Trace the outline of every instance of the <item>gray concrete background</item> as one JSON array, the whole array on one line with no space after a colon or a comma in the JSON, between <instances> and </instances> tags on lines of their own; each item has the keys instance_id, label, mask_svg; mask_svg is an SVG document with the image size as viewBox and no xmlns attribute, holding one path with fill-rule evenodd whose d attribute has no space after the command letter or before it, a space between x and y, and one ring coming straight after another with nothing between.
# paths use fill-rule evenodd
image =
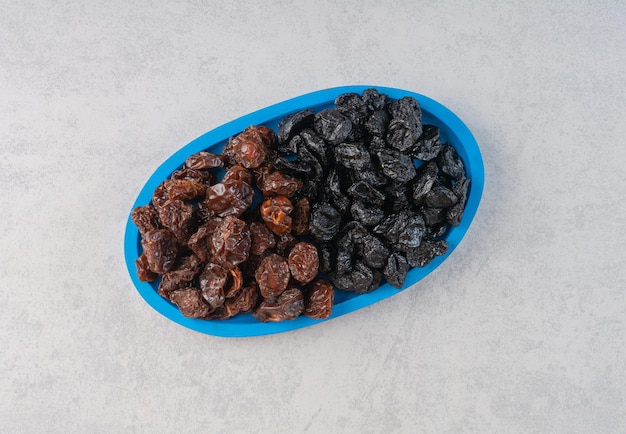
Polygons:
<instances>
[{"instance_id":1,"label":"gray concrete background","mask_svg":"<svg viewBox=\"0 0 626 434\"><path fill-rule=\"evenodd\" d=\"M625 256L626 10L624 2L373 2L178 2L0 1L0 432L110 433L147 432L285 433L474 432L616 433L626 431L626 287ZM318 326L273 336L232 340L197 334L166 320L140 299L127 274L123 258L123 229L133 201L150 174L172 153L207 130L252 111L313 90L348 84L372 84L408 89L430 96L454 110L472 130L483 152L487 181L481 206L467 237L444 265L409 290L368 308Z\"/></svg>"}]
</instances>

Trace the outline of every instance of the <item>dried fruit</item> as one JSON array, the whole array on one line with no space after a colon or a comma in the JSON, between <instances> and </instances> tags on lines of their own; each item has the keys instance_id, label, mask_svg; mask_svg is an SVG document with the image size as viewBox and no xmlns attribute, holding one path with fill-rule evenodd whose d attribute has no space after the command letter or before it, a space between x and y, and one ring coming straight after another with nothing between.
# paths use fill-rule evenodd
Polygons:
<instances>
[{"instance_id":1,"label":"dried fruit","mask_svg":"<svg viewBox=\"0 0 626 434\"><path fill-rule=\"evenodd\" d=\"M292 276L299 282L305 284L313 280L318 273L319 263L318 253L316 247L311 244L303 242L300 242L292 248L288 258L288 263Z\"/></svg>"},{"instance_id":2,"label":"dried fruit","mask_svg":"<svg viewBox=\"0 0 626 434\"><path fill-rule=\"evenodd\" d=\"M287 287L290 277L290 272L287 260L283 257L276 254L270 254L262 260L256 271L255 276L261 294L266 298L274 298L281 294Z\"/></svg>"},{"instance_id":3,"label":"dried fruit","mask_svg":"<svg viewBox=\"0 0 626 434\"><path fill-rule=\"evenodd\" d=\"M248 257L251 244L251 237L249 229L245 222L233 216L226 216L215 229L210 240L211 251L213 260L218 264L227 269L230 269L245 261Z\"/></svg>"},{"instance_id":4,"label":"dried fruit","mask_svg":"<svg viewBox=\"0 0 626 434\"><path fill-rule=\"evenodd\" d=\"M254 317L263 322L274 322L286 320L291 320L297 318L304 310L304 298L302 293L298 288L290 287L275 298L267 298L261 302L259 306L253 312Z\"/></svg>"},{"instance_id":5,"label":"dried fruit","mask_svg":"<svg viewBox=\"0 0 626 434\"><path fill-rule=\"evenodd\" d=\"M334 299L334 289L331 283L326 280L320 279L316 279L308 285L304 294L304 303L305 307L304 314L314 319L322 319L327 318L331 315Z\"/></svg>"},{"instance_id":6,"label":"dried fruit","mask_svg":"<svg viewBox=\"0 0 626 434\"><path fill-rule=\"evenodd\" d=\"M277 196L265 200L260 207L260 213L263 220L270 229L277 235L281 235L291 231L291 227L292 221L290 215L293 210L293 206L290 200L284 196Z\"/></svg>"}]
</instances>

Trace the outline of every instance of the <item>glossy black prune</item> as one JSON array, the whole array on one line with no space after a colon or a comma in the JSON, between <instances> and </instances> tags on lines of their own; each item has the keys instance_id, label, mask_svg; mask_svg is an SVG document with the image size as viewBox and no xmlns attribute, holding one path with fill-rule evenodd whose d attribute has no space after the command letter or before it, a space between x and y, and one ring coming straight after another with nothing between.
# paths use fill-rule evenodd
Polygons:
<instances>
[{"instance_id":1,"label":"glossy black prune","mask_svg":"<svg viewBox=\"0 0 626 434\"><path fill-rule=\"evenodd\" d=\"M361 246L363 260L366 265L373 268L380 268L384 267L390 254L389 250L380 239L370 234L368 234L362 239Z\"/></svg>"},{"instance_id":2,"label":"glossy black prune","mask_svg":"<svg viewBox=\"0 0 626 434\"><path fill-rule=\"evenodd\" d=\"M442 148L442 144L440 138L439 128L432 125L423 125L423 131L411 153L417 160L428 161L437 157Z\"/></svg>"},{"instance_id":3,"label":"glossy black prune","mask_svg":"<svg viewBox=\"0 0 626 434\"><path fill-rule=\"evenodd\" d=\"M367 226L373 226L377 224L384 218L385 214L381 208L373 207L371 205L367 205L361 201L357 200L352 203L350 208L350 212L353 219L358 221Z\"/></svg>"},{"instance_id":4,"label":"glossy black prune","mask_svg":"<svg viewBox=\"0 0 626 434\"><path fill-rule=\"evenodd\" d=\"M427 193L424 201L427 206L435 208L445 208L450 207L458 202L458 198L453 191L441 185L436 185Z\"/></svg>"},{"instance_id":5,"label":"glossy black prune","mask_svg":"<svg viewBox=\"0 0 626 434\"><path fill-rule=\"evenodd\" d=\"M370 292L376 287L373 287L374 279L374 274L372 270L363 263L358 260L351 271L345 274L331 273L330 278L333 283L337 288L360 294Z\"/></svg>"},{"instance_id":6,"label":"glossy black prune","mask_svg":"<svg viewBox=\"0 0 626 434\"><path fill-rule=\"evenodd\" d=\"M409 265L405 257L398 253L394 253L389 256L386 266L385 266L383 273L388 283L397 288L402 288L407 274L409 269Z\"/></svg>"},{"instance_id":7,"label":"glossy black prune","mask_svg":"<svg viewBox=\"0 0 626 434\"><path fill-rule=\"evenodd\" d=\"M328 163L327 146L323 139L314 131L310 129L304 129L299 135L301 142L302 146L306 146L311 153L317 158L322 166L327 167Z\"/></svg>"},{"instance_id":8,"label":"glossy black prune","mask_svg":"<svg viewBox=\"0 0 626 434\"><path fill-rule=\"evenodd\" d=\"M369 170L372 165L371 157L365 146L361 143L341 143L333 148L336 162L349 169L358 170Z\"/></svg>"},{"instance_id":9,"label":"glossy black prune","mask_svg":"<svg viewBox=\"0 0 626 434\"><path fill-rule=\"evenodd\" d=\"M459 226L463 212L466 205L468 192L470 183L470 180L466 178L460 180L455 183L452 189L453 193L458 197L458 202L448 209L446 214L446 218L450 225L455 226Z\"/></svg>"},{"instance_id":10,"label":"glossy black prune","mask_svg":"<svg viewBox=\"0 0 626 434\"><path fill-rule=\"evenodd\" d=\"M381 192L370 185L364 181L360 181L355 183L348 188L347 194L353 198L375 206L383 206L385 199L385 195Z\"/></svg>"},{"instance_id":11,"label":"glossy black prune","mask_svg":"<svg viewBox=\"0 0 626 434\"><path fill-rule=\"evenodd\" d=\"M326 109L316 114L314 120L314 126L317 133L327 142L331 145L335 145L344 141L349 135L352 130L352 123L349 117L343 114L338 109Z\"/></svg>"},{"instance_id":12,"label":"glossy black prune","mask_svg":"<svg viewBox=\"0 0 626 434\"><path fill-rule=\"evenodd\" d=\"M394 150L384 149L377 152L377 154L383 174L389 178L402 183L410 182L416 175L416 171L415 166L412 160L409 156Z\"/></svg>"},{"instance_id":13,"label":"glossy black prune","mask_svg":"<svg viewBox=\"0 0 626 434\"><path fill-rule=\"evenodd\" d=\"M437 256L444 255L448 250L448 243L444 240L424 240L418 247L407 252L407 261L411 267L424 267L429 263Z\"/></svg>"},{"instance_id":14,"label":"glossy black prune","mask_svg":"<svg viewBox=\"0 0 626 434\"><path fill-rule=\"evenodd\" d=\"M367 132L373 136L380 137L384 137L387 131L387 127L389 122L389 116L387 112L382 110L378 110L371 114L367 120L364 126Z\"/></svg>"},{"instance_id":15,"label":"glossy black prune","mask_svg":"<svg viewBox=\"0 0 626 434\"><path fill-rule=\"evenodd\" d=\"M462 160L458 154L455 148L448 144L445 144L439 154L437 159L438 165L441 171L455 180L459 180L465 177L465 168Z\"/></svg>"},{"instance_id":16,"label":"glossy black prune","mask_svg":"<svg viewBox=\"0 0 626 434\"><path fill-rule=\"evenodd\" d=\"M422 166L418 169L416 177L412 187L412 197L414 205L420 205L430 191L437 177L438 168L435 162L430 162Z\"/></svg>"},{"instance_id":17,"label":"glossy black prune","mask_svg":"<svg viewBox=\"0 0 626 434\"><path fill-rule=\"evenodd\" d=\"M277 139L279 144L287 142L294 136L300 132L303 129L311 125L315 116L314 112L310 109L306 109L294 113L285 117L279 122L278 126Z\"/></svg>"},{"instance_id":18,"label":"glossy black prune","mask_svg":"<svg viewBox=\"0 0 626 434\"><path fill-rule=\"evenodd\" d=\"M309 229L311 234L316 240L324 242L332 240L335 235L339 232L342 216L334 207L326 203L316 204L312 210L309 222Z\"/></svg>"}]
</instances>

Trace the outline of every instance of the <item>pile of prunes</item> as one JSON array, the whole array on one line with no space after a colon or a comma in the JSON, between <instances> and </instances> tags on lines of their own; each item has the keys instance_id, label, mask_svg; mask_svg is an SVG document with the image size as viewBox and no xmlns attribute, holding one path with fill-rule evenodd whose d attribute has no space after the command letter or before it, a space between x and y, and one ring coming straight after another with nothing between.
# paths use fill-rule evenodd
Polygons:
<instances>
[{"instance_id":1,"label":"pile of prunes","mask_svg":"<svg viewBox=\"0 0 626 434\"><path fill-rule=\"evenodd\" d=\"M463 162L453 146L442 142L437 126L423 124L421 109L416 99L409 96L394 100L374 89L367 89L360 95L356 93L342 94L334 100L334 107L316 113L309 108L292 114L280 121L276 137L278 154L274 165L276 169L301 180L303 184L301 192L310 202L309 234L318 250L321 272L326 273L336 288L357 293L368 293L380 286L384 279L394 287L401 288L411 267L425 267L435 257L447 253L448 245L444 237L449 227L459 225L467 199L470 185Z\"/></svg>"}]
</instances>

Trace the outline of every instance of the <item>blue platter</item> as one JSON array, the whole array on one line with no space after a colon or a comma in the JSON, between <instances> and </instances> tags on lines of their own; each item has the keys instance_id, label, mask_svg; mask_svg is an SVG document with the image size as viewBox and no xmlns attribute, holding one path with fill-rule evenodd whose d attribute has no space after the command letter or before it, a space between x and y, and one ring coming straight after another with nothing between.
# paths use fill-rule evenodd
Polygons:
<instances>
[{"instance_id":1,"label":"blue platter","mask_svg":"<svg viewBox=\"0 0 626 434\"><path fill-rule=\"evenodd\" d=\"M124 243L125 259L130 276L136 288L145 301L157 311L169 319L185 327L206 334L225 337L247 337L278 333L318 324L373 304L413 286L446 261L465 235L476 213L482 194L484 183L484 167L479 147L470 130L453 112L434 100L410 91L385 87L360 85L339 87L312 92L259 110L222 125L199 137L182 148L166 160L150 177L141 190L132 208L150 203L154 189L183 164L187 157L202 150L220 153L228 138L238 134L250 125L263 125L276 130L279 121L291 113L310 107L316 112L333 106L336 97L345 93L362 93L365 89L374 88L394 99L412 95L421 105L424 123L439 126L442 140L454 146L465 164L467 175L471 182L467 203L460 225L452 228L444 235L450 247L446 255L437 257L427 266L410 270L402 289L397 289L386 283L370 293L360 295L337 290L332 316L324 320L314 320L303 315L294 320L275 323L260 323L250 314L240 314L228 320L205 320L185 318L177 307L158 295L156 283L141 282L137 276L135 261L141 253L140 235L129 214L127 222Z\"/></svg>"}]
</instances>

